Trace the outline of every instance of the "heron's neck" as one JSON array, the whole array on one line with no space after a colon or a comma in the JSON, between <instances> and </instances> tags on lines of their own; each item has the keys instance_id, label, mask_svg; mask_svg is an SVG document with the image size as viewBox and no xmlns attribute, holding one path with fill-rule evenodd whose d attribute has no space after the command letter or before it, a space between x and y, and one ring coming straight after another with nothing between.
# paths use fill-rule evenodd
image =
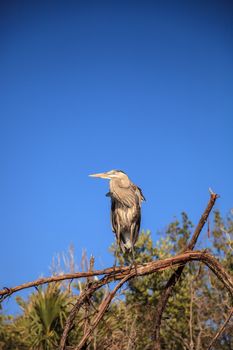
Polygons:
<instances>
[{"instance_id":1,"label":"heron's neck","mask_svg":"<svg viewBox=\"0 0 233 350\"><path fill-rule=\"evenodd\" d=\"M110 186L110 190L112 190L117 187L120 186L118 187L124 188L128 188L130 185L130 180L128 178L122 179L114 178L116 179L111 179L109 184Z\"/></svg>"}]
</instances>

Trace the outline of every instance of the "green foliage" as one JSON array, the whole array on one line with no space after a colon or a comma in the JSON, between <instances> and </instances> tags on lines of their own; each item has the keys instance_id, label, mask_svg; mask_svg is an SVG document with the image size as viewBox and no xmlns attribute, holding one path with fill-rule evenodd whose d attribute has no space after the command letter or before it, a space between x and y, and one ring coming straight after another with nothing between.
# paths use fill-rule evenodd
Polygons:
<instances>
[{"instance_id":1,"label":"green foliage","mask_svg":"<svg viewBox=\"0 0 233 350\"><path fill-rule=\"evenodd\" d=\"M37 292L31 294L28 300L24 301L22 298L18 297L16 299L24 314L13 319L11 323L5 324L7 330L8 338L7 342L9 343L12 335L15 338L19 337L24 340L23 346L18 339L20 350L24 345L25 349L46 350L51 350L58 346L64 325L68 309L69 297L67 293L62 291L58 285L50 284L45 288L38 288ZM9 348L3 347L4 350Z\"/></svg>"},{"instance_id":2,"label":"green foliage","mask_svg":"<svg viewBox=\"0 0 233 350\"><path fill-rule=\"evenodd\" d=\"M182 218L181 219L181 223L180 223L177 218L174 222L170 223L166 231L167 236L168 235L169 239L173 244L173 252L175 253L180 251L185 248L193 228L193 223L189 220L188 215L184 212L181 213Z\"/></svg>"}]
</instances>

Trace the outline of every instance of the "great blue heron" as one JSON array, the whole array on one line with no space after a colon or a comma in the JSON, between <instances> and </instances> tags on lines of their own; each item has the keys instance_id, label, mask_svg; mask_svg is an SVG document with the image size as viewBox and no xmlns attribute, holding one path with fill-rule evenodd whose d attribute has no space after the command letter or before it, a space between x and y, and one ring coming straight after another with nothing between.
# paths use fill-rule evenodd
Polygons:
<instances>
[{"instance_id":1,"label":"great blue heron","mask_svg":"<svg viewBox=\"0 0 233 350\"><path fill-rule=\"evenodd\" d=\"M134 246L138 238L140 228L141 216L141 202L145 200L142 191L139 187L132 183L128 177L123 171L119 170L112 170L107 172L89 175L93 177L97 177L110 180L109 187L110 185L110 191L105 195L111 197L111 217L112 229L116 236L117 244L121 249L123 253L126 251L132 251L133 257L134 259Z\"/></svg>"}]
</instances>

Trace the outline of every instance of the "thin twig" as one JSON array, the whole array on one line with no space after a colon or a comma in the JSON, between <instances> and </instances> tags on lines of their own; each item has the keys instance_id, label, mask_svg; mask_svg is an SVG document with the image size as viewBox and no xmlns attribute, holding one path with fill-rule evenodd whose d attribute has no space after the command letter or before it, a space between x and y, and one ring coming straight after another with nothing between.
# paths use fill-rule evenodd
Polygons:
<instances>
[{"instance_id":1,"label":"thin twig","mask_svg":"<svg viewBox=\"0 0 233 350\"><path fill-rule=\"evenodd\" d=\"M88 328L90 321L90 317L89 317L91 305L91 300L87 298L86 301L85 305L84 303L85 312L86 320L85 318L84 329L84 334ZM89 264L89 268L88 270L89 272L93 271L94 263L94 258L95 257L91 256ZM92 278L91 277L87 277L87 289L90 288L92 282Z\"/></svg>"},{"instance_id":2,"label":"thin twig","mask_svg":"<svg viewBox=\"0 0 233 350\"><path fill-rule=\"evenodd\" d=\"M193 281L191 281L190 284L190 313L189 322L190 338L190 342L189 346L190 350L193 350L194 349L193 334Z\"/></svg>"},{"instance_id":3,"label":"thin twig","mask_svg":"<svg viewBox=\"0 0 233 350\"><path fill-rule=\"evenodd\" d=\"M231 310L227 318L223 324L217 332L213 339L212 340L208 348L206 349L209 350L210 350L216 342L219 337L221 336L225 329L233 314L233 308L231 308Z\"/></svg>"},{"instance_id":4,"label":"thin twig","mask_svg":"<svg viewBox=\"0 0 233 350\"><path fill-rule=\"evenodd\" d=\"M93 321L92 325L89 328L84 334L79 344L74 350L81 350L84 346L85 345L87 340L92 333L95 328L96 328L98 324L101 320L104 314L108 308L117 291L120 289L123 284L135 275L135 274L133 271L132 273L122 279L117 285L112 292L110 292L102 302L99 308L99 312L98 313Z\"/></svg>"},{"instance_id":5,"label":"thin twig","mask_svg":"<svg viewBox=\"0 0 233 350\"><path fill-rule=\"evenodd\" d=\"M66 321L65 327L60 341L60 345L59 350L64 350L65 348L66 340L69 333L73 325L75 317L76 317L81 307L91 296L97 290L107 283L106 281L108 281L108 277L109 276L105 277L100 280L93 283L89 286L83 290L83 291L80 295L76 303L72 309Z\"/></svg>"}]
</instances>

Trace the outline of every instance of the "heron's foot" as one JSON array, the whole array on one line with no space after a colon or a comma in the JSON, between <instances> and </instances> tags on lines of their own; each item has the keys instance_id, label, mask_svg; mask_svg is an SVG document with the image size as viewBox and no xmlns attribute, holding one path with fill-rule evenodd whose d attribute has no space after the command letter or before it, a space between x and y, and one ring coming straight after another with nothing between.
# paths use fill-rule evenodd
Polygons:
<instances>
[{"instance_id":1,"label":"heron's foot","mask_svg":"<svg viewBox=\"0 0 233 350\"><path fill-rule=\"evenodd\" d=\"M113 271L115 272L116 268L117 260L115 256L113 267Z\"/></svg>"}]
</instances>

